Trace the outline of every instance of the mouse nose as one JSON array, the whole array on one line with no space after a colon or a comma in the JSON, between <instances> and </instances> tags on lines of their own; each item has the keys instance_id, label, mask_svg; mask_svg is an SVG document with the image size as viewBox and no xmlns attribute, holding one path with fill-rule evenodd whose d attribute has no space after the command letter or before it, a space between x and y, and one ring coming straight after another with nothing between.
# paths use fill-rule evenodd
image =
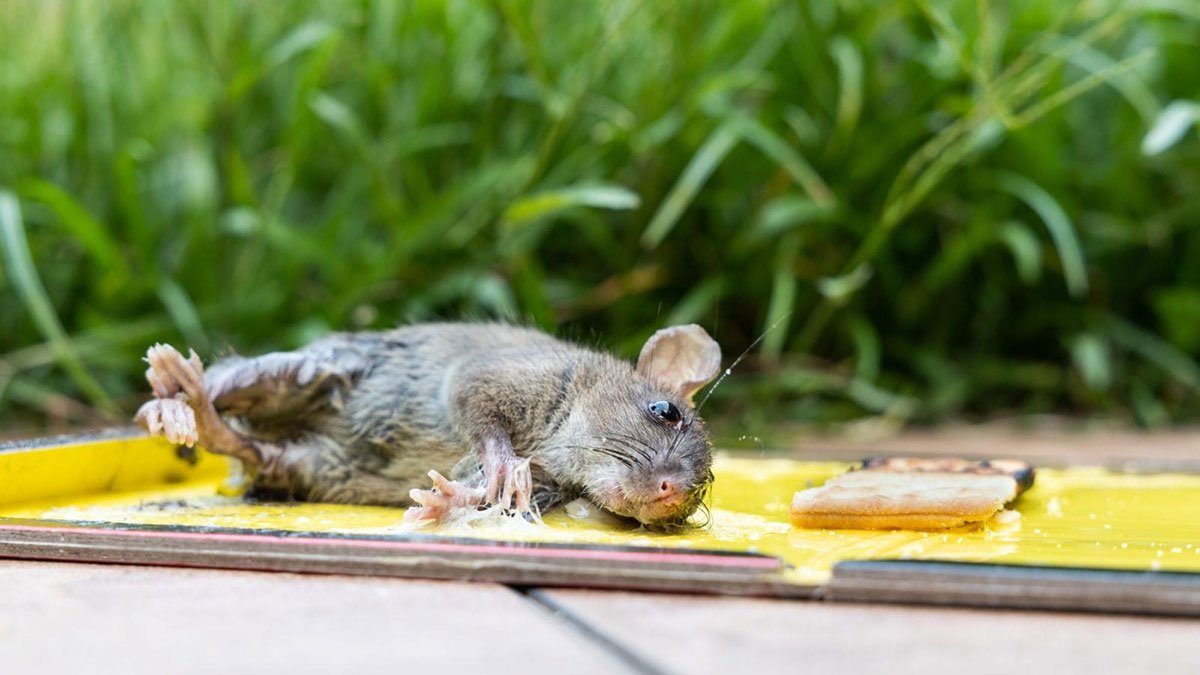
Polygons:
<instances>
[{"instance_id":1,"label":"mouse nose","mask_svg":"<svg viewBox=\"0 0 1200 675\"><path fill-rule=\"evenodd\" d=\"M673 502L678 501L682 494L677 484L669 478L663 478L660 482L657 490L656 501Z\"/></svg>"}]
</instances>

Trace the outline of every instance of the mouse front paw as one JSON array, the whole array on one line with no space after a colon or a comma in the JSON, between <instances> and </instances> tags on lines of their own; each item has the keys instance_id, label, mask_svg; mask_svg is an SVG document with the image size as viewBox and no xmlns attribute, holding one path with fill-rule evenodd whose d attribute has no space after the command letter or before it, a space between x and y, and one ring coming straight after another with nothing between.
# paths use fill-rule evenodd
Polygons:
<instances>
[{"instance_id":1,"label":"mouse front paw","mask_svg":"<svg viewBox=\"0 0 1200 675\"><path fill-rule=\"evenodd\" d=\"M486 500L488 504L500 506L505 509L515 508L518 513L529 513L532 491L532 474L529 460L513 456L501 458L489 458L484 465L484 471L486 482Z\"/></svg>"},{"instance_id":2,"label":"mouse front paw","mask_svg":"<svg viewBox=\"0 0 1200 675\"><path fill-rule=\"evenodd\" d=\"M467 486L457 481L451 481L433 469L428 474L435 486L429 490L413 489L408 496L419 505L407 509L404 516L404 522L429 521L441 522L446 519L453 509L476 507L483 504L485 495L483 488Z\"/></svg>"}]
</instances>

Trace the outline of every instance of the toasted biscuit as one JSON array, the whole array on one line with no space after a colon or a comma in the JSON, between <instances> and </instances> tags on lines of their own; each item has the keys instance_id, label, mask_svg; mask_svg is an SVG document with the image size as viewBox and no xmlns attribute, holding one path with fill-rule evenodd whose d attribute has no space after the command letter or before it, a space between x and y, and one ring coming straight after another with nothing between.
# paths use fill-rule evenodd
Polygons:
<instances>
[{"instance_id":1,"label":"toasted biscuit","mask_svg":"<svg viewBox=\"0 0 1200 675\"><path fill-rule=\"evenodd\" d=\"M985 521L1032 484L1033 468L1021 462L972 462L965 460L927 460L904 458L867 460L862 468L834 477L821 486L796 493L791 508L791 521L796 527L838 529L941 529Z\"/></svg>"}]
</instances>

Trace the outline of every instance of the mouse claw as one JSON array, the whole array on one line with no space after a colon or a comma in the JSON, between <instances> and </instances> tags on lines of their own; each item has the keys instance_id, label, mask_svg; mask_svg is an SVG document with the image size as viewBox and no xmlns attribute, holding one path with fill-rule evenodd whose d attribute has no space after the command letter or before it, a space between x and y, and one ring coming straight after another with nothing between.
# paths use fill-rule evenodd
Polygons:
<instances>
[{"instance_id":1,"label":"mouse claw","mask_svg":"<svg viewBox=\"0 0 1200 675\"><path fill-rule=\"evenodd\" d=\"M432 490L411 489L409 493L410 499L418 505L411 507L406 510L403 518L404 522L431 521L441 520L448 512L448 502L445 497Z\"/></svg>"},{"instance_id":2,"label":"mouse claw","mask_svg":"<svg viewBox=\"0 0 1200 675\"><path fill-rule=\"evenodd\" d=\"M485 463L485 474L487 478L486 503L508 509L515 507L517 511L524 513L529 511L532 488L532 474L529 460L510 455L508 457L492 459Z\"/></svg>"},{"instance_id":3,"label":"mouse claw","mask_svg":"<svg viewBox=\"0 0 1200 675\"><path fill-rule=\"evenodd\" d=\"M509 465L505 478L500 502L506 509L511 505L515 506L516 511L520 513L529 512L530 498L532 491L532 476L529 459L525 459Z\"/></svg>"},{"instance_id":4,"label":"mouse claw","mask_svg":"<svg viewBox=\"0 0 1200 675\"><path fill-rule=\"evenodd\" d=\"M161 399L172 398L181 391L194 401L199 401L206 398L203 365L194 350L189 350L189 357L185 357L172 346L165 344L156 344L147 351L146 360L149 365L146 375L156 397Z\"/></svg>"},{"instance_id":5,"label":"mouse claw","mask_svg":"<svg viewBox=\"0 0 1200 675\"><path fill-rule=\"evenodd\" d=\"M172 381L164 377L155 368L151 367L145 371L145 377L151 387L155 397L159 399L168 399L173 397L179 390L178 386Z\"/></svg>"}]
</instances>

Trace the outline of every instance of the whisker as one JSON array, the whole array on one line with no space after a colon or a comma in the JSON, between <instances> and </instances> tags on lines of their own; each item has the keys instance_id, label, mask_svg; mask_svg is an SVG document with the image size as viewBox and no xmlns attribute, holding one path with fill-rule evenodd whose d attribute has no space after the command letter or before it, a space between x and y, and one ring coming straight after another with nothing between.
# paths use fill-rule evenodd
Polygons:
<instances>
[{"instance_id":1,"label":"whisker","mask_svg":"<svg viewBox=\"0 0 1200 675\"><path fill-rule=\"evenodd\" d=\"M616 432L601 436L605 438L613 438L624 441L627 443L635 443L645 449L642 449L632 445L628 449L641 455L647 461L651 461L651 456L656 450L646 442L633 436Z\"/></svg>"},{"instance_id":2,"label":"whisker","mask_svg":"<svg viewBox=\"0 0 1200 675\"><path fill-rule=\"evenodd\" d=\"M651 455L647 452L630 444L622 434L608 435L598 434L587 438L600 441L599 446L606 447L610 450L623 451L629 455L636 455L638 458L630 457L637 463L644 463L649 464L651 461ZM609 447L604 444L611 444L617 447Z\"/></svg>"},{"instance_id":3,"label":"whisker","mask_svg":"<svg viewBox=\"0 0 1200 675\"><path fill-rule=\"evenodd\" d=\"M665 458L670 458L676 449L680 446L683 436L691 427L697 416L693 416L692 420L686 423L677 430L676 435L665 455Z\"/></svg>"},{"instance_id":4,"label":"whisker","mask_svg":"<svg viewBox=\"0 0 1200 675\"><path fill-rule=\"evenodd\" d=\"M629 456L611 448L590 446L572 446L574 447L587 450L616 459L627 467L632 468L636 467L636 462Z\"/></svg>"},{"instance_id":5,"label":"whisker","mask_svg":"<svg viewBox=\"0 0 1200 675\"><path fill-rule=\"evenodd\" d=\"M562 449L579 449L593 452L610 457L617 460L629 468L633 468L637 465L634 459L620 452L620 450L603 446L581 444L561 443L554 445L541 448L536 452L541 453Z\"/></svg>"},{"instance_id":6,"label":"whisker","mask_svg":"<svg viewBox=\"0 0 1200 675\"><path fill-rule=\"evenodd\" d=\"M704 397L694 410L693 419L697 416L712 394L720 385L726 377L732 373L733 369L737 367L760 342L784 320L791 316L792 312L787 312L780 316L739 355L730 366L725 369L713 385L709 387Z\"/></svg>"},{"instance_id":7,"label":"whisker","mask_svg":"<svg viewBox=\"0 0 1200 675\"><path fill-rule=\"evenodd\" d=\"M684 432L689 429L699 416L702 409L713 393L733 371L767 335L793 313L787 312L780 316L757 337L721 374L713 384L709 386L704 396L694 409L692 416L682 424L675 438L664 457L669 458L677 448Z\"/></svg>"},{"instance_id":8,"label":"whisker","mask_svg":"<svg viewBox=\"0 0 1200 675\"><path fill-rule=\"evenodd\" d=\"M682 429L677 431L675 436L668 448L663 459L669 459L680 443L684 432Z\"/></svg>"},{"instance_id":9,"label":"whisker","mask_svg":"<svg viewBox=\"0 0 1200 675\"><path fill-rule=\"evenodd\" d=\"M644 439L632 435L619 432L611 432L610 435L628 440L635 443L648 450L653 452L654 447Z\"/></svg>"},{"instance_id":10,"label":"whisker","mask_svg":"<svg viewBox=\"0 0 1200 675\"><path fill-rule=\"evenodd\" d=\"M636 464L626 456L621 454L618 452L614 452L595 450L598 454L610 457L620 462L630 468L635 468Z\"/></svg>"}]
</instances>

